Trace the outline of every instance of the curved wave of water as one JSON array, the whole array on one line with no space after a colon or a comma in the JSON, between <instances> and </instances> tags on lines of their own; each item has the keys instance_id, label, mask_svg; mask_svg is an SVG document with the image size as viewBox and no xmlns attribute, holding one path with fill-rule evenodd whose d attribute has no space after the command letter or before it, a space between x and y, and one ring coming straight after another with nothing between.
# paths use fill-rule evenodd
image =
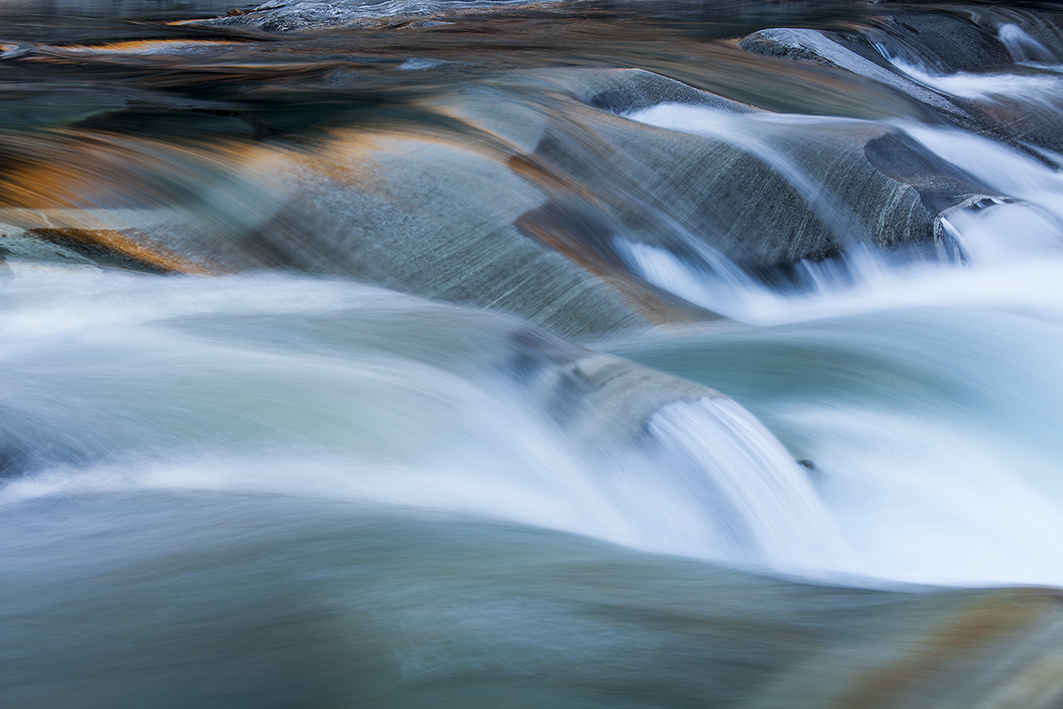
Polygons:
<instances>
[{"instance_id":1,"label":"curved wave of water","mask_svg":"<svg viewBox=\"0 0 1063 709\"><path fill-rule=\"evenodd\" d=\"M1063 453L1058 439L1060 390L1054 363L1063 339L1063 263L1038 261L991 269L949 273L931 272L866 288L840 300L836 295L773 304L768 326L662 336L649 343L617 347L618 352L648 364L726 390L765 421L797 457L813 460L818 489L856 551L857 573L904 580L955 584L1028 583L1059 585L1063 580L1052 561L1062 553L1063 487L1058 472Z\"/></svg>"},{"instance_id":2,"label":"curved wave of water","mask_svg":"<svg viewBox=\"0 0 1063 709\"><path fill-rule=\"evenodd\" d=\"M523 370L556 368L519 340L519 325L506 317L428 304L395 293L337 282L271 277L208 280L63 274L2 283L0 359L9 378L0 393L0 434L9 476L0 497L5 502L125 489L200 489L334 498L471 514L583 534L643 549L701 557L801 574L830 573L843 546L802 471L767 431L740 407L706 389L701 400L676 392L673 403L638 414L638 391L663 385L651 378L597 397L578 376L594 377L593 367L622 367L623 363L581 364L582 372L540 374L560 379L539 392Z\"/></svg>"},{"instance_id":3,"label":"curved wave of water","mask_svg":"<svg viewBox=\"0 0 1063 709\"><path fill-rule=\"evenodd\" d=\"M0 704L13 706L839 707L1055 707L1063 693L1063 452L1058 353L1063 346L1063 216L1058 97L1063 34L1046 8L873 6L863 3L357 2L248 7L204 23L53 22L38 12L0 28L0 537Z\"/></svg>"}]
</instances>

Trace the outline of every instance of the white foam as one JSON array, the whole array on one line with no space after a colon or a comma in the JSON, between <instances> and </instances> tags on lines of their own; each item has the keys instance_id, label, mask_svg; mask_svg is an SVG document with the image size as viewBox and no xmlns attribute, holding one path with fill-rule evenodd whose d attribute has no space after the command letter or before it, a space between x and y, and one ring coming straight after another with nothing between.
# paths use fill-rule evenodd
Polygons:
<instances>
[{"instance_id":1,"label":"white foam","mask_svg":"<svg viewBox=\"0 0 1063 709\"><path fill-rule=\"evenodd\" d=\"M43 457L43 469L4 483L0 502L11 505L35 498L141 489L180 489L319 497L480 515L591 536L641 549L784 569L791 573L828 567L813 551L838 539L807 523L816 500L794 482L795 464L757 421L727 399L661 409L649 424L660 449L647 450L634 438L614 451L591 450L552 422L553 395L542 401L497 373L512 352L512 321L504 316L432 304L387 291L346 283L274 276L205 279L100 275L92 280L69 273L65 278L0 282L0 361L8 378L0 390L0 436L5 443ZM725 539L716 528L715 503L731 509L745 531ZM718 479L730 502L704 497L705 482ZM731 478L748 474L751 482L740 490Z\"/></svg>"},{"instance_id":2,"label":"white foam","mask_svg":"<svg viewBox=\"0 0 1063 709\"><path fill-rule=\"evenodd\" d=\"M684 492L698 498L713 520L725 527L733 521L732 533L741 536L738 543L751 543L754 549L744 551L732 561L757 564L778 571L797 573L821 572L845 566L847 561L845 547L831 517L813 489L805 472L767 429L742 407L730 400L700 400L693 402L675 402L662 407L649 421L647 428L666 452L658 463L664 468L689 468L694 479ZM669 479L663 475L660 483L667 486Z\"/></svg>"},{"instance_id":3,"label":"white foam","mask_svg":"<svg viewBox=\"0 0 1063 709\"><path fill-rule=\"evenodd\" d=\"M814 452L827 503L854 549L854 573L909 582L966 585L1024 583L1063 586L1063 571L1057 561L1063 557L1063 500L1034 481L1038 475L1055 475L1059 463L990 435L979 435L960 422L950 423L911 412L827 407L793 411L804 434L815 440Z\"/></svg>"},{"instance_id":4,"label":"white foam","mask_svg":"<svg viewBox=\"0 0 1063 709\"><path fill-rule=\"evenodd\" d=\"M877 41L873 44L882 56L907 78L918 84L948 95L970 99L995 101L1004 98L1016 98L1057 107L1063 82L1063 78L1052 72L1024 73L1018 71L1004 72L968 72L942 73L934 71L910 53L903 54L895 47L884 41Z\"/></svg>"},{"instance_id":5,"label":"white foam","mask_svg":"<svg viewBox=\"0 0 1063 709\"><path fill-rule=\"evenodd\" d=\"M817 215L833 230L843 243L867 238L866 230L857 216L846 204L827 191L817 177L803 170L795 160L773 143L771 127L778 124L834 126L840 123L853 124L859 122L832 118L809 121L807 117L788 116L767 113L739 114L724 110L678 103L663 103L627 114L629 119L650 125L714 138L756 156L787 181Z\"/></svg>"},{"instance_id":6,"label":"white foam","mask_svg":"<svg viewBox=\"0 0 1063 709\"><path fill-rule=\"evenodd\" d=\"M1016 62L1053 63L1058 61L1053 52L1041 42L1017 25L1012 23L1003 23L998 29L998 36L1008 49L1012 57Z\"/></svg>"}]
</instances>

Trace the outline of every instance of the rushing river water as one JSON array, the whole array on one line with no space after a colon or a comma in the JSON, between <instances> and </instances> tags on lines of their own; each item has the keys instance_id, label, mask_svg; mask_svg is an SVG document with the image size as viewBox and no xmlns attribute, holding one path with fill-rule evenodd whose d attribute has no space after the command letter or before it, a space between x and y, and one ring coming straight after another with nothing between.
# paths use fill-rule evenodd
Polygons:
<instances>
[{"instance_id":1,"label":"rushing river water","mask_svg":"<svg viewBox=\"0 0 1063 709\"><path fill-rule=\"evenodd\" d=\"M914 6L855 2L278 2L257 8L206 2L0 3L0 705L7 707L1059 707L1063 694L1063 495L1063 15L1039 4Z\"/></svg>"}]
</instances>

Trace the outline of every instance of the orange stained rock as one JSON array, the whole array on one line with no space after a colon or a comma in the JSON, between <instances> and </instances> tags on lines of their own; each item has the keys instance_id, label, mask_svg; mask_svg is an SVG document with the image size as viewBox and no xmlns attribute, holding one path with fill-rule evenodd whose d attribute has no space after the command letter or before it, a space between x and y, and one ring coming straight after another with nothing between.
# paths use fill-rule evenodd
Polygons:
<instances>
[{"instance_id":1,"label":"orange stained rock","mask_svg":"<svg viewBox=\"0 0 1063 709\"><path fill-rule=\"evenodd\" d=\"M872 708L898 706L897 702L906 696L917 697L932 687L937 680L962 666L970 683L971 693L976 695L978 686L994 687L1000 701L985 696L978 707L1044 706L1038 699L1057 700L1063 692L1063 593L1037 589L1016 589L998 592L956 605L960 612L938 625L931 625L923 637L915 636L897 660L859 674L850 690L836 699L830 706ZM1049 630L1045 638L1040 630Z\"/></svg>"},{"instance_id":2,"label":"orange stained rock","mask_svg":"<svg viewBox=\"0 0 1063 709\"><path fill-rule=\"evenodd\" d=\"M72 208L87 209L114 206L129 208L168 206L180 197L174 190L202 189L211 181L233 176L257 177L244 164L252 164L260 168L278 149L235 141L206 144L174 144L151 139L88 131L54 133L54 139L28 138L12 142L12 155L0 179L0 207L40 209Z\"/></svg>"},{"instance_id":3,"label":"orange stained rock","mask_svg":"<svg viewBox=\"0 0 1063 709\"><path fill-rule=\"evenodd\" d=\"M181 256L166 247L152 241L150 245L145 243L143 237L139 241L136 233L129 233L106 229L91 229L67 228L66 229L32 230L28 233L47 238L50 234L88 245L99 246L143 264L149 265L161 270L188 275L220 275L224 271L212 266L203 266Z\"/></svg>"},{"instance_id":4,"label":"orange stained rock","mask_svg":"<svg viewBox=\"0 0 1063 709\"><path fill-rule=\"evenodd\" d=\"M197 48L221 48L238 45L238 43L226 40L216 40L176 39L174 40L142 40L86 45L40 45L39 49L52 53L63 54L119 54L140 55L173 52L179 52Z\"/></svg>"},{"instance_id":5,"label":"orange stained rock","mask_svg":"<svg viewBox=\"0 0 1063 709\"><path fill-rule=\"evenodd\" d=\"M55 141L35 140L24 146L23 154L9 159L9 168L0 175L0 220L43 238L57 238L95 245L165 271L202 275L218 273L224 270L179 253L154 236L175 224L200 224L206 228L226 229L225 223L215 224L202 215L188 195L207 195L220 186L237 186L229 191L268 201L284 200L285 190L275 177L288 168L286 150L269 146L237 142L178 145L112 134L82 132L75 134L57 134Z\"/></svg>"}]
</instances>

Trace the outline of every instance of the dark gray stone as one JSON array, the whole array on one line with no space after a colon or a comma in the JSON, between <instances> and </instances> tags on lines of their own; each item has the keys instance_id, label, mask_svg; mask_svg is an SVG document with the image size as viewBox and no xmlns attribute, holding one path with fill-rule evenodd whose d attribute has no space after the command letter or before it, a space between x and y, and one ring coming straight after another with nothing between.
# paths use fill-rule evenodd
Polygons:
<instances>
[{"instance_id":1,"label":"dark gray stone","mask_svg":"<svg viewBox=\"0 0 1063 709\"><path fill-rule=\"evenodd\" d=\"M896 12L889 15L880 25L881 29L899 45L899 49L913 50L924 60L940 71L947 72L968 71L1011 64L1013 60L1006 47L995 34L962 17L948 13L932 12Z\"/></svg>"}]
</instances>

